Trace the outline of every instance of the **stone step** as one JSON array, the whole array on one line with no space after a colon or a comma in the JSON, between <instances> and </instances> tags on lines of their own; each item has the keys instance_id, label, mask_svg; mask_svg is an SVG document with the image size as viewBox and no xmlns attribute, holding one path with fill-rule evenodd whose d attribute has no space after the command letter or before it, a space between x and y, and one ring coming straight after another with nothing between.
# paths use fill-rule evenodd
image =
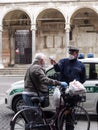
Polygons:
<instances>
[{"instance_id":1,"label":"stone step","mask_svg":"<svg viewBox=\"0 0 98 130\"><path fill-rule=\"evenodd\" d=\"M3 70L0 70L0 75L24 75L26 71L24 70L5 70L7 71Z\"/></svg>"},{"instance_id":2,"label":"stone step","mask_svg":"<svg viewBox=\"0 0 98 130\"><path fill-rule=\"evenodd\" d=\"M8 67L1 69L0 70L0 75L18 75L16 76L20 75L18 76L24 76L25 75L27 68L31 65L16 65L12 67Z\"/></svg>"},{"instance_id":3,"label":"stone step","mask_svg":"<svg viewBox=\"0 0 98 130\"><path fill-rule=\"evenodd\" d=\"M18 65L20 64L16 64L15 63L14 68L27 68L32 64L22 64Z\"/></svg>"}]
</instances>

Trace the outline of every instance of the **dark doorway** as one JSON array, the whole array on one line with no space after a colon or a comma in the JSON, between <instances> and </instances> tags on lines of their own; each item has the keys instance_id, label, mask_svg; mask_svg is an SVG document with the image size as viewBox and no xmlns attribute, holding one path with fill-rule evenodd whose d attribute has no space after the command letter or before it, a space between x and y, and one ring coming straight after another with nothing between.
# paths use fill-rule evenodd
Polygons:
<instances>
[{"instance_id":1,"label":"dark doorway","mask_svg":"<svg viewBox=\"0 0 98 130\"><path fill-rule=\"evenodd\" d=\"M31 33L31 31L27 30L17 30L15 33L15 63L18 64L30 64L32 61L32 41L30 40L32 40L31 36L32 38Z\"/></svg>"}]
</instances>

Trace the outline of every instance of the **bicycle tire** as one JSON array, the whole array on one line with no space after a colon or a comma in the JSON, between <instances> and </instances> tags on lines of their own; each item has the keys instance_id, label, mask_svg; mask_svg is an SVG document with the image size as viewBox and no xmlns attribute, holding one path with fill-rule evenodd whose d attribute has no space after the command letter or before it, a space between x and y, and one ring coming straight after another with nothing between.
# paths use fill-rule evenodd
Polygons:
<instances>
[{"instance_id":1,"label":"bicycle tire","mask_svg":"<svg viewBox=\"0 0 98 130\"><path fill-rule=\"evenodd\" d=\"M26 108L24 109L23 109L18 112L17 112L13 118L10 123L10 130L32 130L30 129L35 130L44 130L48 128L48 130L50 130L49 126L42 126L45 125L45 121L37 110L33 110L32 108Z\"/></svg>"},{"instance_id":2,"label":"bicycle tire","mask_svg":"<svg viewBox=\"0 0 98 130\"><path fill-rule=\"evenodd\" d=\"M72 109L71 113L67 113L66 108L63 110L59 117L58 122L58 130L89 130L90 128L90 119L88 114L86 110L81 106L76 106ZM67 118L69 114L72 118L71 117L72 121L70 123L69 121L68 123ZM68 125L69 122L69 127Z\"/></svg>"}]
</instances>

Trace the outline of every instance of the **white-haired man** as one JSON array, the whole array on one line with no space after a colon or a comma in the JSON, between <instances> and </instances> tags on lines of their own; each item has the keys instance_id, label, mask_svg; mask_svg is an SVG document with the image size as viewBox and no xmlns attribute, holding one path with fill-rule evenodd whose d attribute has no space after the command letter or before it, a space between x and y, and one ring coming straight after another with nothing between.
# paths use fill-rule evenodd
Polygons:
<instances>
[{"instance_id":1,"label":"white-haired man","mask_svg":"<svg viewBox=\"0 0 98 130\"><path fill-rule=\"evenodd\" d=\"M34 105L31 100L31 96L37 96L37 95L41 96L45 96L49 95L48 85L63 85L61 86L66 87L67 85L67 83L66 82L62 82L55 80L51 79L46 76L44 68L46 59L46 55L45 55L42 53L37 53L34 58L33 62L29 68L27 70L24 80L24 88L23 97L25 103L27 103L25 104L30 106Z\"/></svg>"}]
</instances>

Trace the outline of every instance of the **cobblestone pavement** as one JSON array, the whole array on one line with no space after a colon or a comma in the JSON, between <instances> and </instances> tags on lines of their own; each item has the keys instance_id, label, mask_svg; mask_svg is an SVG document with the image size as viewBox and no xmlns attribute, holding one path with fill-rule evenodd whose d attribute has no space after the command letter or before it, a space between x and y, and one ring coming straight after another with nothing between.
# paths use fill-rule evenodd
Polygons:
<instances>
[{"instance_id":1,"label":"cobblestone pavement","mask_svg":"<svg viewBox=\"0 0 98 130\"><path fill-rule=\"evenodd\" d=\"M10 121L13 116L14 116L14 112L7 108L5 104L0 104L0 130L10 130ZM98 118L96 121L95 116L92 120L91 118L92 122L91 120L91 125L90 130L98 130Z\"/></svg>"},{"instance_id":2,"label":"cobblestone pavement","mask_svg":"<svg viewBox=\"0 0 98 130\"><path fill-rule=\"evenodd\" d=\"M0 106L0 130L10 130L10 121L14 114L10 109L6 108L7 107L3 104L1 105Z\"/></svg>"}]
</instances>

